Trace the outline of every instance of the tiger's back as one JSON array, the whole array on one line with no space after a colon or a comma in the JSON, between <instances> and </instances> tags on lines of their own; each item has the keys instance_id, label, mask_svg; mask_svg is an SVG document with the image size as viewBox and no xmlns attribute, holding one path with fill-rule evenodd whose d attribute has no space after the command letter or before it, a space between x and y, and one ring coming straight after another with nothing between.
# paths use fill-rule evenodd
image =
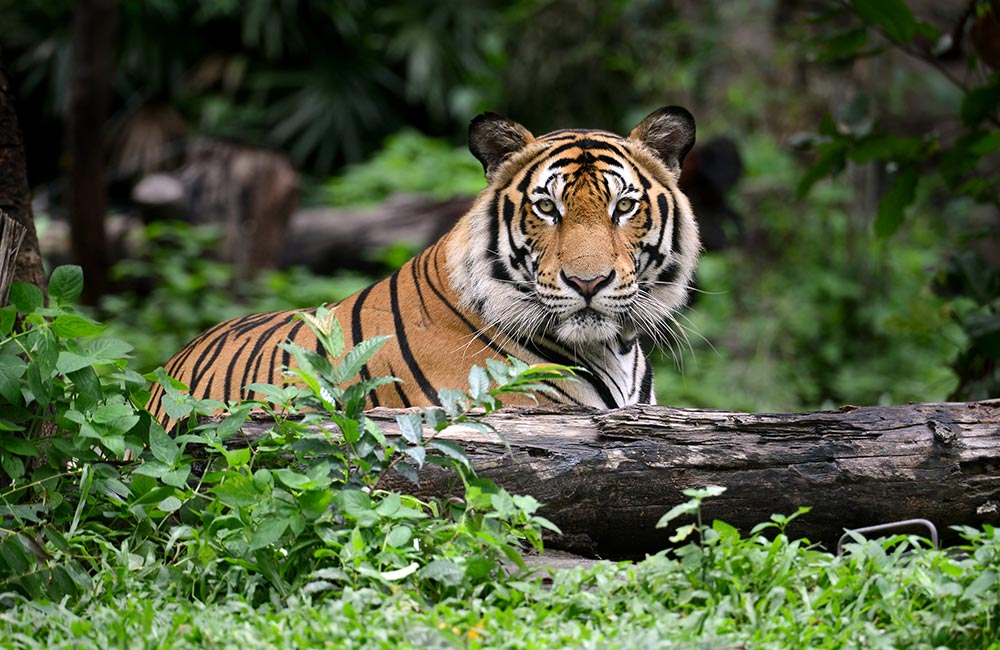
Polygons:
<instances>
[{"instance_id":1,"label":"tiger's back","mask_svg":"<svg viewBox=\"0 0 1000 650\"><path fill-rule=\"evenodd\" d=\"M390 276L339 303L335 312L349 345L381 334L393 337L362 369L362 376L396 376L402 381L378 387L370 405L400 407L435 404L439 387L464 388L470 366L510 355L530 363L555 362L588 368L579 381L559 383L550 399L602 408L653 401L652 371L639 345L640 333L657 339L683 304L700 249L694 215L676 183L681 163L694 138L694 124L686 110L668 107L650 115L626 138L602 131L559 131L537 138L517 123L492 114L482 115L470 125L470 148L483 164L490 184L452 231ZM228 401L254 397L244 386L255 382L281 383L283 368L294 362L280 344L288 340L310 349L317 349L316 337L294 311L247 315L207 329L166 364L167 373L189 386L194 396ZM158 421L168 422L159 385L150 397L149 408Z\"/></svg>"}]
</instances>

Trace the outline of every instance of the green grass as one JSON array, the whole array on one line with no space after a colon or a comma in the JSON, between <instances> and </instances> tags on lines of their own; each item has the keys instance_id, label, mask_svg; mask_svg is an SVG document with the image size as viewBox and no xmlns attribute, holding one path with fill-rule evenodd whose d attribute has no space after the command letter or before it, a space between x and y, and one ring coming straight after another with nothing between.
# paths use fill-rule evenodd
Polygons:
<instances>
[{"instance_id":1,"label":"green grass","mask_svg":"<svg viewBox=\"0 0 1000 650\"><path fill-rule=\"evenodd\" d=\"M636 563L601 563L591 567L553 572L549 584L536 577L515 576L491 585L482 585L458 597L431 602L403 586L394 592L346 589L336 598L313 600L300 594L254 607L235 594L207 604L169 596L169 589L126 577L116 593L90 596L77 603L18 601L0 615L2 647L19 648L184 648L241 648L306 647L355 648L706 648L729 647L777 648L800 647L833 648L1000 648L1000 541L992 529L972 534L977 539L960 554L927 549L920 540L905 537L851 543L842 559L787 538L741 537L718 521L706 532L706 541Z\"/></svg>"}]
</instances>

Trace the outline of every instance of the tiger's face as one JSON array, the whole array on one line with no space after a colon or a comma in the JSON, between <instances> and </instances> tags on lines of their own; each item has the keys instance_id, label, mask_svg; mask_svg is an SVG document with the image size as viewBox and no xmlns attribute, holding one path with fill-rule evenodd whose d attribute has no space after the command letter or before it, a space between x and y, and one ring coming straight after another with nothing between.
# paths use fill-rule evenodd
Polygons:
<instances>
[{"instance_id":1,"label":"tiger's face","mask_svg":"<svg viewBox=\"0 0 1000 650\"><path fill-rule=\"evenodd\" d=\"M524 127L495 115L480 116L470 127L470 148L483 164L490 183L460 227L472 245L453 258L452 276L467 307L478 312L485 322L514 339L547 336L572 349L630 339L641 331L659 340L673 312L683 304L699 252L697 228L687 200L676 187L681 163L694 140L694 122L685 110L671 107L650 115L626 138L602 131L560 130L535 139Z\"/></svg>"}]
</instances>

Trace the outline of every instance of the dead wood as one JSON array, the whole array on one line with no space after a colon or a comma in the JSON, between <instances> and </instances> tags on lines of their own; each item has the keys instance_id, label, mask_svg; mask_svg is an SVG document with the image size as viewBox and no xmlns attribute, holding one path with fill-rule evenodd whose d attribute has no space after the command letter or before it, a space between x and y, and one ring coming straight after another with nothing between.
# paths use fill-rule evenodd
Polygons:
<instances>
[{"instance_id":1,"label":"dead wood","mask_svg":"<svg viewBox=\"0 0 1000 650\"><path fill-rule=\"evenodd\" d=\"M1000 401L966 403L929 403L882 407L845 407L837 411L778 414L756 414L640 405L606 412L554 407L503 410L487 418L510 445L457 426L438 435L463 443L479 475L490 478L514 493L531 494L547 505L544 512L565 534L551 541L552 547L592 556L636 557L665 548L670 531L655 529L655 523L669 508L685 500L681 490L721 484L728 491L704 503L705 520L721 519L747 532L774 513L791 514L801 505L813 510L793 523L788 532L833 548L844 529L909 518L928 518L949 538L947 526L997 524L1000 519ZM455 494L454 476L429 465L422 470L417 496ZM388 435L398 434L394 411L378 408L371 413ZM256 421L244 426L244 434L256 438L269 423ZM403 478L394 478L394 487L415 490Z\"/></svg>"}]
</instances>

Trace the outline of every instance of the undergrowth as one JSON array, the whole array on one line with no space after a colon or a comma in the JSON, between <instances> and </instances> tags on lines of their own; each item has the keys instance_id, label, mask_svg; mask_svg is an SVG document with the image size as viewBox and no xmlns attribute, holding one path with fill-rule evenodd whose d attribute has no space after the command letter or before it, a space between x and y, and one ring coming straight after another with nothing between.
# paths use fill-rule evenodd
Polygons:
<instances>
[{"instance_id":1,"label":"undergrowth","mask_svg":"<svg viewBox=\"0 0 1000 650\"><path fill-rule=\"evenodd\" d=\"M296 364L286 386L252 386L266 401L236 405L193 399L160 369L145 379L127 368L130 344L101 335L103 327L72 307L83 284L79 269L64 266L52 275L49 306L35 288L17 284L0 316L0 448L3 452L0 509L0 646L13 648L204 647L268 648L309 646L378 648L921 647L1000 648L1000 536L993 527L959 529L965 545L942 551L911 535L870 541L856 534L841 557L785 533L789 523L808 511L776 516L745 533L723 522L702 520L700 504L722 492L718 486L684 492L688 498L661 518L665 550L639 563L600 562L573 570L533 570L521 560L525 547L541 548L543 530L556 534L532 497L513 495L475 475L462 448L436 434L453 422L491 431L473 411L498 409L505 394L544 390L543 382L567 376L569 368L494 362L471 371L467 391L442 390L440 407L399 416L401 438L387 438L363 411L367 392L393 378L355 379L356 372L385 342L376 338L347 351L332 311L322 308L302 317L318 336L326 354L287 344ZM390 473L412 480L427 462L455 471L456 498L424 499L386 486ZM183 423L170 435L143 410L150 378L166 386L168 413ZM266 435L248 443L238 435L251 409L264 409L276 422Z\"/></svg>"}]
</instances>

